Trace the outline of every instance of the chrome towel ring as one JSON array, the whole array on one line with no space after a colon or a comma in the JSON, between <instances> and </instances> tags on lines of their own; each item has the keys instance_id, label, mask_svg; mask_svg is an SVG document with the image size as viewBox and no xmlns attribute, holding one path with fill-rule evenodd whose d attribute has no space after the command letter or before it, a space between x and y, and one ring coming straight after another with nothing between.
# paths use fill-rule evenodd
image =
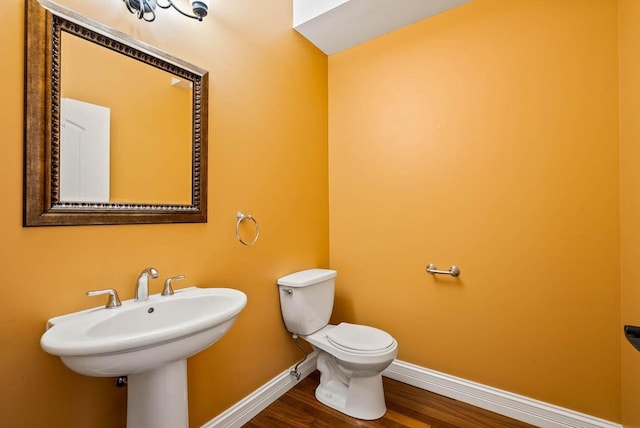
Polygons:
<instances>
[{"instance_id":1,"label":"chrome towel ring","mask_svg":"<svg viewBox=\"0 0 640 428\"><path fill-rule=\"evenodd\" d=\"M236 236L238 240L242 245L247 246L251 246L255 244L259 237L260 231L258 223L255 218L251 215L245 215L242 211L238 211L236 215L237 222L236 223ZM244 220L248 220L253 222L255 227L255 235L253 240L249 242L244 241L240 235L239 229L241 224Z\"/></svg>"}]
</instances>

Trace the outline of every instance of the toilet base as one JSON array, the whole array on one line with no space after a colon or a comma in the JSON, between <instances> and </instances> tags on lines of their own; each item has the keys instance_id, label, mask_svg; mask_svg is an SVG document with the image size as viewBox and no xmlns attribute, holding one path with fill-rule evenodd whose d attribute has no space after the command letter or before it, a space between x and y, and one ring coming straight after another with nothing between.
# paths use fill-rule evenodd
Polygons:
<instances>
[{"instance_id":1,"label":"toilet base","mask_svg":"<svg viewBox=\"0 0 640 428\"><path fill-rule=\"evenodd\" d=\"M317 363L317 367L321 374L320 385L316 388L315 396L321 403L352 417L365 420L372 420L381 418L386 412L386 407L381 374L366 376L348 375L342 370L331 356L324 352L320 352Z\"/></svg>"}]
</instances>

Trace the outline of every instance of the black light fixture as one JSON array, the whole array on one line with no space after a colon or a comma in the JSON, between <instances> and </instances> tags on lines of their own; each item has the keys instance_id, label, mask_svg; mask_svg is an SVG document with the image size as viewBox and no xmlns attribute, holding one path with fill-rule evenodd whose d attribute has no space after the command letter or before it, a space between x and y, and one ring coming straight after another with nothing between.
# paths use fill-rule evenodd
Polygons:
<instances>
[{"instance_id":1,"label":"black light fixture","mask_svg":"<svg viewBox=\"0 0 640 428\"><path fill-rule=\"evenodd\" d=\"M166 0L167 3L165 4L159 0L123 0L129 11L134 14L140 19L150 22L154 21L156 16L155 10L156 6L165 9L173 8L182 15L200 21L206 16L208 12L209 0L190 0L190 4L192 8L193 14L186 13L177 7L172 0Z\"/></svg>"}]
</instances>

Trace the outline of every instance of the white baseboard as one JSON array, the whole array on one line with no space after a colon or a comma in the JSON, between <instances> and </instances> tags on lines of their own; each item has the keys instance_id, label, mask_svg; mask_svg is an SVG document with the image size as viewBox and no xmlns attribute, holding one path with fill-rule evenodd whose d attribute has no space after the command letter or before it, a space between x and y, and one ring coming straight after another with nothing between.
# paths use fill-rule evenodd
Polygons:
<instances>
[{"instance_id":1,"label":"white baseboard","mask_svg":"<svg viewBox=\"0 0 640 428\"><path fill-rule=\"evenodd\" d=\"M382 373L386 377L478 407L544 428L622 428L622 425L515 394L459 378L401 361L396 360Z\"/></svg>"},{"instance_id":2,"label":"white baseboard","mask_svg":"<svg viewBox=\"0 0 640 428\"><path fill-rule=\"evenodd\" d=\"M435 371L401 361L395 360L382 374L392 379L500 414L543 428L622 428L622 425L563 408L522 396ZM287 371L285 371L221 414L207 423L201 428L240 428L299 382ZM314 351L300 367L301 379L305 378L316 369L317 355Z\"/></svg>"},{"instance_id":3,"label":"white baseboard","mask_svg":"<svg viewBox=\"0 0 640 428\"><path fill-rule=\"evenodd\" d=\"M280 374L245 398L224 412L202 426L201 428L240 428L259 413L297 384L298 380L288 370ZM301 375L300 379L303 379L316 370L316 363L317 355L314 351L307 358L297 369Z\"/></svg>"}]
</instances>

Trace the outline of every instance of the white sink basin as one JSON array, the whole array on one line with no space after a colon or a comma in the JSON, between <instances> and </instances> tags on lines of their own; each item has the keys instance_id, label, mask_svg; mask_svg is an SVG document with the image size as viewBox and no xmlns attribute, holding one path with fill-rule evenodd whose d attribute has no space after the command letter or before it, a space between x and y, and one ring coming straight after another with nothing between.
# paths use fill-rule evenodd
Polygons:
<instances>
[{"instance_id":1,"label":"white sink basin","mask_svg":"<svg viewBox=\"0 0 640 428\"><path fill-rule=\"evenodd\" d=\"M54 318L48 321L47 330L41 338L41 346L46 352L60 357L66 366L77 373L98 377L128 376L127 407L127 428L188 428L187 369L186 359L213 344L228 331L247 302L247 296L240 291L226 288L202 288L192 287L178 290L171 296L151 295L147 301L137 302L130 300L124 301L120 307L108 309L103 306Z\"/></svg>"},{"instance_id":2,"label":"white sink basin","mask_svg":"<svg viewBox=\"0 0 640 428\"><path fill-rule=\"evenodd\" d=\"M147 301L137 302L131 300L123 301L120 307L109 309L100 307L53 318L47 323L47 330L41 338L41 346L48 353L59 356L67 367L80 374L101 377L112 377L148 371L167 363L189 357L211 345L227 332L247 302L247 296L240 291L226 288L203 288L191 287L175 291L174 295L169 296L151 295Z\"/></svg>"}]
</instances>

